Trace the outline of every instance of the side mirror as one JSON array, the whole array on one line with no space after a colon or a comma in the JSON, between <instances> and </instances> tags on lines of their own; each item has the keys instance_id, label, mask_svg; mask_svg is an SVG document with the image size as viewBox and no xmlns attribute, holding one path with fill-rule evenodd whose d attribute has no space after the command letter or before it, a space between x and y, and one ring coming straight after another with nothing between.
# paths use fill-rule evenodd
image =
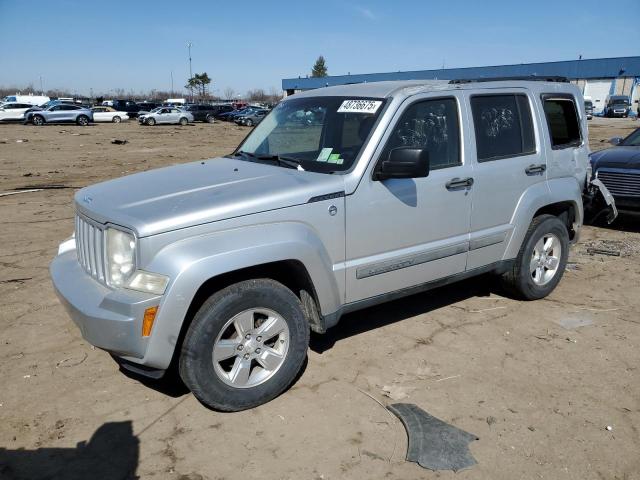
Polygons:
<instances>
[{"instance_id":1,"label":"side mirror","mask_svg":"<svg viewBox=\"0 0 640 480\"><path fill-rule=\"evenodd\" d=\"M389 153L388 159L382 161L376 169L374 176L374 180L382 180L392 178L420 178L428 176L429 172L429 150L409 147L400 147L392 150Z\"/></svg>"},{"instance_id":2,"label":"side mirror","mask_svg":"<svg viewBox=\"0 0 640 480\"><path fill-rule=\"evenodd\" d=\"M609 140L609 142L610 144L615 146L620 145L618 144L622 143L622 140L624 140L620 137L614 137Z\"/></svg>"}]
</instances>

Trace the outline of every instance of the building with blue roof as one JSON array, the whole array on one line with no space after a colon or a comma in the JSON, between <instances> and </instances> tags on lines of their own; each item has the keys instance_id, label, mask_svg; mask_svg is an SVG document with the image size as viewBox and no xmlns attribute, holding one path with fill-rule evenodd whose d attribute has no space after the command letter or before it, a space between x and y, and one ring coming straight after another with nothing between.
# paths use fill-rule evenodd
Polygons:
<instances>
[{"instance_id":1,"label":"building with blue roof","mask_svg":"<svg viewBox=\"0 0 640 480\"><path fill-rule=\"evenodd\" d=\"M282 89L289 95L302 91L330 86L390 80L442 80L529 76L551 77L556 76L565 77L580 87L585 97L591 97L595 113L602 112L608 95L626 95L631 97L633 111L637 110L640 93L640 56L591 59L583 59L563 61L462 68L446 68L440 69L330 76L317 78L311 77L286 78L282 80Z\"/></svg>"}]
</instances>

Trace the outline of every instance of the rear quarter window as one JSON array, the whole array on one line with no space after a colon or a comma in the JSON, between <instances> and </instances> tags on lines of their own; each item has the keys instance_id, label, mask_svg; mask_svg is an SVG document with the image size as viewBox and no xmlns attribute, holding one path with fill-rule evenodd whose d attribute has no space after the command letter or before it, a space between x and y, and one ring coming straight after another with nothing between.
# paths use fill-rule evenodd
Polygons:
<instances>
[{"instance_id":1,"label":"rear quarter window","mask_svg":"<svg viewBox=\"0 0 640 480\"><path fill-rule=\"evenodd\" d=\"M557 149L565 148L580 145L582 140L579 119L575 102L571 96L561 96L543 95L542 100L550 137L552 148Z\"/></svg>"}]
</instances>

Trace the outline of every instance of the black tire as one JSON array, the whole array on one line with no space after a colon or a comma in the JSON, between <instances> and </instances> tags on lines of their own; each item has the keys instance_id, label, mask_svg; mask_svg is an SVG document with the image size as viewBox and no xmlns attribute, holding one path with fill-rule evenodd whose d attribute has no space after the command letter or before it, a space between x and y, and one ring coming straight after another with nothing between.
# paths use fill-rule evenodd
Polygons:
<instances>
[{"instance_id":1,"label":"black tire","mask_svg":"<svg viewBox=\"0 0 640 480\"><path fill-rule=\"evenodd\" d=\"M179 124L182 126L186 126L188 123L188 119L184 117L181 117L179 120Z\"/></svg>"},{"instance_id":2,"label":"black tire","mask_svg":"<svg viewBox=\"0 0 640 480\"><path fill-rule=\"evenodd\" d=\"M87 126L89 123L89 119L88 117L84 115L81 115L77 117L76 122L78 125L83 126Z\"/></svg>"},{"instance_id":3,"label":"black tire","mask_svg":"<svg viewBox=\"0 0 640 480\"><path fill-rule=\"evenodd\" d=\"M121 117L119 116L115 116L112 118L112 122L115 123L121 123Z\"/></svg>"},{"instance_id":4,"label":"black tire","mask_svg":"<svg viewBox=\"0 0 640 480\"><path fill-rule=\"evenodd\" d=\"M215 121L215 120L214 116L209 114L209 115L206 116L206 122L209 123L214 123Z\"/></svg>"},{"instance_id":5,"label":"black tire","mask_svg":"<svg viewBox=\"0 0 640 480\"><path fill-rule=\"evenodd\" d=\"M247 119L245 122L245 125L250 127L253 126L253 121L251 119Z\"/></svg>"},{"instance_id":6,"label":"black tire","mask_svg":"<svg viewBox=\"0 0 640 480\"><path fill-rule=\"evenodd\" d=\"M150 126L152 126L156 125L156 120L153 118L150 118L146 119L146 124Z\"/></svg>"},{"instance_id":7,"label":"black tire","mask_svg":"<svg viewBox=\"0 0 640 480\"><path fill-rule=\"evenodd\" d=\"M181 348L179 363L180 377L200 402L211 408L222 411L238 411L258 406L272 400L284 391L297 377L306 357L309 340L309 326L306 320L301 302L293 292L278 282L268 279L255 279L241 282L230 286L212 295L202 306L196 314L187 332ZM213 346L228 321L245 310L262 308L276 312L287 325L289 345L281 365L269 378L262 383L245 388L237 388L224 382L214 368Z\"/></svg>"},{"instance_id":8,"label":"black tire","mask_svg":"<svg viewBox=\"0 0 640 480\"><path fill-rule=\"evenodd\" d=\"M502 275L501 280L503 288L515 298L526 300L534 300L544 298L553 291L561 279L567 264L569 248L569 238L567 227L558 217L551 215L542 215L533 219L526 234L524 241L511 269ZM551 279L545 285L538 285L534 280L530 266L536 243L547 234L553 234L560 242L561 252L557 270Z\"/></svg>"},{"instance_id":9,"label":"black tire","mask_svg":"<svg viewBox=\"0 0 640 480\"><path fill-rule=\"evenodd\" d=\"M43 117L40 115L35 115L32 117L32 121L33 125L37 126L41 126L44 125L45 121Z\"/></svg>"}]
</instances>

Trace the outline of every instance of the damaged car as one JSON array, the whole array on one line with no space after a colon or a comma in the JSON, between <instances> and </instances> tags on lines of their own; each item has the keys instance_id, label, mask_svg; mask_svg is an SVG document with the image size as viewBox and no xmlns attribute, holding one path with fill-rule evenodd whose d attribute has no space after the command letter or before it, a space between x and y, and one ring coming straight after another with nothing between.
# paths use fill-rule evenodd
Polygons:
<instances>
[{"instance_id":1,"label":"damaged car","mask_svg":"<svg viewBox=\"0 0 640 480\"><path fill-rule=\"evenodd\" d=\"M592 178L603 183L614 198L618 209L623 210L640 211L640 127L624 138L615 137L610 140L613 147L590 154L590 166Z\"/></svg>"},{"instance_id":2,"label":"damaged car","mask_svg":"<svg viewBox=\"0 0 640 480\"><path fill-rule=\"evenodd\" d=\"M578 241L584 217L583 191L591 203L607 202L608 191L599 179L588 180L588 132L584 103L580 90L565 79L512 79L374 82L330 87L297 93L277 104L230 155L142 172L83 188L75 193L75 234L62 244L49 269L56 293L87 342L111 354L125 370L157 379L174 366L198 400L214 410L236 411L254 407L276 398L292 384L303 370L311 331L323 334L351 312L481 274L495 274L512 297L533 302L549 295L563 278L571 245Z\"/></svg>"}]
</instances>

